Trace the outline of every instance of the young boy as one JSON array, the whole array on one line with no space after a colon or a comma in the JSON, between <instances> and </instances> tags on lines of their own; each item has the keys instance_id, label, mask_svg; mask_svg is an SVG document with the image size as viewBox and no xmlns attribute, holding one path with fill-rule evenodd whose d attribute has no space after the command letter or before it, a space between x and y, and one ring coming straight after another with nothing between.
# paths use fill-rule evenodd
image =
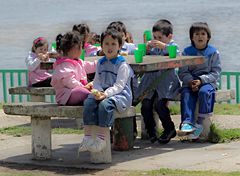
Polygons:
<instances>
[{"instance_id":1,"label":"young boy","mask_svg":"<svg viewBox=\"0 0 240 176\"><path fill-rule=\"evenodd\" d=\"M161 70L144 74L139 85L136 97L137 98L143 94L148 87L154 83L157 83L157 86L153 88L152 87L153 91L149 92L144 97L142 101L141 113L143 117L145 123L145 127L152 143L156 142L158 140L159 143L165 144L169 142L172 138L176 136L175 126L170 116L170 112L168 106L168 101L173 98L179 93L180 83L177 75L174 69L167 69L165 70ZM172 24L168 20L162 19L155 23L152 29L154 39L147 43L147 54L154 55L160 55L164 56L168 55L167 46L170 45L177 45L173 40L173 31ZM154 120L153 113L153 107L158 115L161 121L164 130L161 136L158 138L156 134L156 124Z\"/></svg>"},{"instance_id":2,"label":"young boy","mask_svg":"<svg viewBox=\"0 0 240 176\"><path fill-rule=\"evenodd\" d=\"M181 125L180 129L184 132L193 132L191 139L197 139L203 130L202 122L205 118L209 118L212 114L214 106L215 96L215 92L217 88L217 82L220 78L221 69L221 65L218 50L212 46L208 44L211 37L211 32L207 24L208 23L198 22L193 24L190 28L189 35L190 33L191 46L185 48L182 55L199 55L204 56L206 60L204 64L193 66L186 66L179 69L179 76L183 83L183 87L181 91ZM199 105L199 114L198 119L196 124L194 114L196 107L196 103L198 99Z\"/></svg>"}]
</instances>

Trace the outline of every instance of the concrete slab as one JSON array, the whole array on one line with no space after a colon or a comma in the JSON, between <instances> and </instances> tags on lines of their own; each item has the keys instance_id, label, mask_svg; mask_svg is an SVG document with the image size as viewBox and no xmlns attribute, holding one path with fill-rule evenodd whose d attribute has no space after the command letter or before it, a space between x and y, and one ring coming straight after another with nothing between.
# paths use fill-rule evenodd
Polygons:
<instances>
[{"instance_id":1,"label":"concrete slab","mask_svg":"<svg viewBox=\"0 0 240 176\"><path fill-rule=\"evenodd\" d=\"M82 136L76 135L53 135L53 152L52 159L45 161L37 161L31 159L31 136L18 137L2 136L0 138L0 146L1 150L0 155L0 163L9 163L33 165L46 166L69 167L95 169L131 170L150 170L164 168L194 170L202 170L235 171L240 170L240 147L239 149L240 142L234 142L221 144L201 143L185 143L175 140L166 145L155 144L151 144L147 141L137 139L133 150L121 152L122 151L113 151L113 160L111 164L92 164L89 162L90 156L88 152L81 152L78 159L77 155L77 151L79 144L82 139Z\"/></svg>"}]
</instances>

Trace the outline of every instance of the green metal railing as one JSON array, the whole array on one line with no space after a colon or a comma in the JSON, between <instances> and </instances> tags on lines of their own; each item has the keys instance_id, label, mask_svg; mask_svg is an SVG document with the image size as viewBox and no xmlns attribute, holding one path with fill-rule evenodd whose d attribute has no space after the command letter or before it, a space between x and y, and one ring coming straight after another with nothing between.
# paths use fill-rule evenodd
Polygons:
<instances>
[{"instance_id":1,"label":"green metal railing","mask_svg":"<svg viewBox=\"0 0 240 176\"><path fill-rule=\"evenodd\" d=\"M11 95L7 92L10 87L23 86L27 86L28 75L28 71L25 69L12 69L10 70L0 70L0 78L2 78L2 83L0 86L0 90L2 90L2 92L0 92L0 102L13 102L17 101L21 102L25 100L28 101L30 100L29 96L21 95ZM222 72L221 74L221 78L219 84L219 88L224 90L229 89L235 89L236 93L236 101L232 101L232 102L236 102L238 105L240 102L240 87L239 82L240 76L240 72ZM54 96L50 95L52 96L48 96L48 99L50 99L50 102L54 102L55 100ZM15 98L18 97L18 99ZM24 97L25 99L22 98Z\"/></svg>"},{"instance_id":2,"label":"green metal railing","mask_svg":"<svg viewBox=\"0 0 240 176\"><path fill-rule=\"evenodd\" d=\"M0 86L0 91L2 88L2 92L0 92L0 102L17 102L15 101L21 102L26 101L30 101L30 96L28 95L11 95L8 93L8 89L11 87L23 86L27 86L28 82L28 70L24 69L3 69L5 70L0 70L0 78L2 78L2 83ZM54 96L53 95L49 95L45 97L45 98L51 102L54 102L55 100ZM19 98L16 98L17 97Z\"/></svg>"},{"instance_id":3,"label":"green metal railing","mask_svg":"<svg viewBox=\"0 0 240 176\"><path fill-rule=\"evenodd\" d=\"M219 87L219 89L223 89L223 87L224 85L225 87L225 89L235 89L236 95L236 103L239 104L240 102L240 86L239 84L240 72L222 72L221 74L221 78L219 84L220 82ZM223 85L223 84L224 80L225 77L225 84Z\"/></svg>"}]
</instances>

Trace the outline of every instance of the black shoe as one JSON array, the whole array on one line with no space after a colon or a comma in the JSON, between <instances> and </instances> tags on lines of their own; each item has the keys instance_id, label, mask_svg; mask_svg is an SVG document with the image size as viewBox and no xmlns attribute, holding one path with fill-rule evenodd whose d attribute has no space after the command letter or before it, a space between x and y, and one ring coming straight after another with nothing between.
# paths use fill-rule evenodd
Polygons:
<instances>
[{"instance_id":1,"label":"black shoe","mask_svg":"<svg viewBox=\"0 0 240 176\"><path fill-rule=\"evenodd\" d=\"M174 138L176 135L176 130L174 130L176 129L172 130L169 132L168 133L164 131L160 137L158 138L158 142L161 144L166 144L172 139L170 138Z\"/></svg>"},{"instance_id":2,"label":"black shoe","mask_svg":"<svg viewBox=\"0 0 240 176\"><path fill-rule=\"evenodd\" d=\"M157 136L152 136L154 137L150 137L150 141L151 143L155 143L158 139Z\"/></svg>"}]
</instances>

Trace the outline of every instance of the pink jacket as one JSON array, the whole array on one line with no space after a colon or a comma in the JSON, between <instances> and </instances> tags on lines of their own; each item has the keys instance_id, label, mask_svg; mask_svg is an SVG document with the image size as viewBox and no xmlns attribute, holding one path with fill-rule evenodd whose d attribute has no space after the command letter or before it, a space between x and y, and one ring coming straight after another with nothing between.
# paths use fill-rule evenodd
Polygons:
<instances>
[{"instance_id":1,"label":"pink jacket","mask_svg":"<svg viewBox=\"0 0 240 176\"><path fill-rule=\"evenodd\" d=\"M85 61L78 59L75 60L64 57L62 58L57 59L57 60L54 64L54 73L52 77L51 84L54 88L56 92L56 101L58 104L65 105L67 102L71 94L71 90L76 87L79 86L83 86L87 84L87 73L93 73L96 71L96 67L97 61L93 62Z\"/></svg>"},{"instance_id":2,"label":"pink jacket","mask_svg":"<svg viewBox=\"0 0 240 176\"><path fill-rule=\"evenodd\" d=\"M35 83L42 81L52 76L52 75L45 70L40 69L40 66L41 60L38 59L36 54L32 52L29 52L29 53L25 60L26 65L28 69L28 82L29 86L30 86Z\"/></svg>"},{"instance_id":3,"label":"pink jacket","mask_svg":"<svg viewBox=\"0 0 240 176\"><path fill-rule=\"evenodd\" d=\"M85 43L84 46L84 48L86 52L86 57L92 56L96 56L97 55L97 51L100 50L101 47L97 47L88 43Z\"/></svg>"}]
</instances>

